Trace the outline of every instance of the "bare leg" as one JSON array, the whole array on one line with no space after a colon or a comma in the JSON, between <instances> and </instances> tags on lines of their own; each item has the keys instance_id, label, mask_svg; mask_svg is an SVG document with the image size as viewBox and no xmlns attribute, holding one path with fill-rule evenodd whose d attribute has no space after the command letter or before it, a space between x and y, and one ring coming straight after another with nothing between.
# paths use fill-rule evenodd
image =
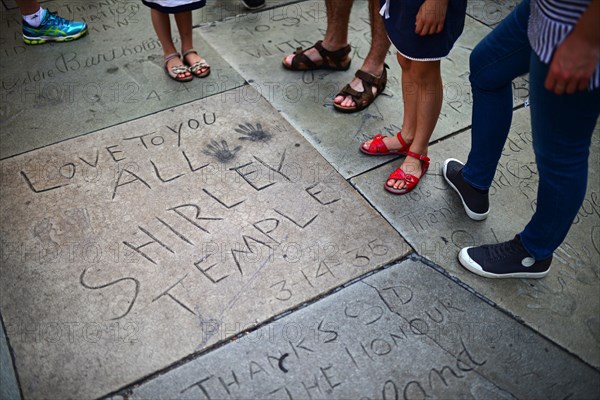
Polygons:
<instances>
[{"instance_id":1,"label":"bare leg","mask_svg":"<svg viewBox=\"0 0 600 400\"><path fill-rule=\"evenodd\" d=\"M327 50L334 51L345 47L348 43L348 25L352 4L352 0L326 0L327 24L326 33L322 45ZM305 52L306 56L313 61L320 61L321 57L316 49L310 49ZM287 65L291 65L294 55L288 55L284 61Z\"/></svg>"},{"instance_id":2,"label":"bare leg","mask_svg":"<svg viewBox=\"0 0 600 400\"><path fill-rule=\"evenodd\" d=\"M193 48L192 18L192 11L187 11L174 14L175 20L179 33L181 41L181 48L182 54L189 50ZM205 60L198 54L196 53L189 53L185 56L185 60L189 66L195 63L203 61ZM209 68L202 68L199 73L203 73Z\"/></svg>"},{"instance_id":3,"label":"bare leg","mask_svg":"<svg viewBox=\"0 0 600 400\"><path fill-rule=\"evenodd\" d=\"M410 151L422 155L427 155L428 149L428 144L438 119L441 109L443 97L443 91L440 68L440 61L430 61L426 62L418 61L411 61L407 70L410 81L414 87L413 88L415 99L408 102L409 107L414 103L416 106L414 111L405 109L405 115L412 113L416 114L416 123L414 137L410 146ZM408 155L401 166L405 173L420 177L422 176L421 161ZM405 182L401 180L388 180L386 184L400 190L405 186ZM397 55L401 66L409 61L400 55ZM405 123L410 121L410 117L408 121L405 116ZM405 71L403 67L403 76Z\"/></svg>"},{"instance_id":4,"label":"bare leg","mask_svg":"<svg viewBox=\"0 0 600 400\"><path fill-rule=\"evenodd\" d=\"M163 13L155 9L151 9L151 17L154 29L162 46L164 56L177 52L177 51L172 40L170 20L169 14ZM166 64L169 69L175 66L183 65L183 62L177 56ZM191 75L188 71L184 74L178 74L179 79L180 78L186 77Z\"/></svg>"},{"instance_id":5,"label":"bare leg","mask_svg":"<svg viewBox=\"0 0 600 400\"><path fill-rule=\"evenodd\" d=\"M414 66L417 62L408 59L397 53L397 59L402 71L401 82L402 86L403 106L403 121L401 135L405 142L409 145L413 143L415 136L417 124L417 115L419 98L418 93L418 87L412 76ZM400 148L401 144L396 136L389 138L389 144L393 148Z\"/></svg>"},{"instance_id":6,"label":"bare leg","mask_svg":"<svg viewBox=\"0 0 600 400\"><path fill-rule=\"evenodd\" d=\"M417 124L417 108L419 100L418 91L419 87L412 77L414 68L413 67L417 62L406 58L397 53L397 59L402 71L401 77L403 104L403 121L401 135L404 141L409 145L413 142L415 136ZM402 146L396 135L384 138L384 143L389 150L399 150ZM372 141L371 139L363 143L363 148L368 149Z\"/></svg>"},{"instance_id":7,"label":"bare leg","mask_svg":"<svg viewBox=\"0 0 600 400\"><path fill-rule=\"evenodd\" d=\"M17 0L17 3L21 13L21 15L30 15L36 13L40 8L40 6L37 0Z\"/></svg>"},{"instance_id":8,"label":"bare leg","mask_svg":"<svg viewBox=\"0 0 600 400\"><path fill-rule=\"evenodd\" d=\"M385 29L383 19L379 14L379 0L369 0L369 15L371 27L371 46L369 52L360 69L375 76L380 77L383 71L385 59L390 46L390 42ZM334 102L344 107L354 107L355 103L351 96L336 96ZM361 80L355 77L350 83L350 87L361 93L364 89ZM376 94L376 88L373 88L373 94Z\"/></svg>"},{"instance_id":9,"label":"bare leg","mask_svg":"<svg viewBox=\"0 0 600 400\"><path fill-rule=\"evenodd\" d=\"M192 27L192 14L190 10L185 12L180 12L174 14L175 21L178 29L181 41L181 48L182 52L189 49L193 48Z\"/></svg>"}]
</instances>

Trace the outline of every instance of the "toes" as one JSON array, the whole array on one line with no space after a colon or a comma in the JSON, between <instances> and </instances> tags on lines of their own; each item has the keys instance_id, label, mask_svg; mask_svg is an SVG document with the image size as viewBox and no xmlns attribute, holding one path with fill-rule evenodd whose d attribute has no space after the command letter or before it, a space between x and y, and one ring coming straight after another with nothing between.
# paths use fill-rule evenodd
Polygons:
<instances>
[{"instance_id":1,"label":"toes","mask_svg":"<svg viewBox=\"0 0 600 400\"><path fill-rule=\"evenodd\" d=\"M354 107L355 105L355 104L351 97L347 97L342 103L342 106L347 107Z\"/></svg>"},{"instance_id":2,"label":"toes","mask_svg":"<svg viewBox=\"0 0 600 400\"><path fill-rule=\"evenodd\" d=\"M287 55L289 56L285 57L285 61L284 61L286 65L291 66L294 55Z\"/></svg>"},{"instance_id":3,"label":"toes","mask_svg":"<svg viewBox=\"0 0 600 400\"><path fill-rule=\"evenodd\" d=\"M363 148L366 150L368 150L372 142L372 140L370 140L363 143Z\"/></svg>"},{"instance_id":4,"label":"toes","mask_svg":"<svg viewBox=\"0 0 600 400\"><path fill-rule=\"evenodd\" d=\"M345 98L343 97L345 96L336 96L334 99L334 103L339 104L337 105L341 105L341 104Z\"/></svg>"},{"instance_id":5,"label":"toes","mask_svg":"<svg viewBox=\"0 0 600 400\"><path fill-rule=\"evenodd\" d=\"M389 179L386 183L387 186L394 189L399 190L401 190L405 185L403 180L399 180Z\"/></svg>"}]
</instances>

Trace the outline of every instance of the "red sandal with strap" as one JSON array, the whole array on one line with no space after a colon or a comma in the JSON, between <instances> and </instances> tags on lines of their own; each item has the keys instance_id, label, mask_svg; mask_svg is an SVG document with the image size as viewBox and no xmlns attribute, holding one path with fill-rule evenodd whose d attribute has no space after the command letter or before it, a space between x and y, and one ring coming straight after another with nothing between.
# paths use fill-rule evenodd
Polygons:
<instances>
[{"instance_id":1,"label":"red sandal with strap","mask_svg":"<svg viewBox=\"0 0 600 400\"><path fill-rule=\"evenodd\" d=\"M428 169L430 164L430 160L429 156L417 154L411 151L407 151L407 157L412 157L417 159L422 162L422 172L420 178L410 174L404 172L401 167L397 168L388 178L384 184L385 190L391 193L398 195L402 195L408 193L414 189L417 185L422 177L424 176ZM397 181L401 180L405 182L404 187L400 189L396 189L392 186L387 186L387 181L392 179Z\"/></svg>"},{"instance_id":2,"label":"red sandal with strap","mask_svg":"<svg viewBox=\"0 0 600 400\"><path fill-rule=\"evenodd\" d=\"M389 150L383 141L384 137L383 135L379 134L373 137L368 149L365 149L364 146L365 142L361 143L359 150L363 153L369 155L379 156L390 155L406 155L408 150L410 146L405 142L401 135L400 130L396 135L402 147L396 150Z\"/></svg>"}]
</instances>

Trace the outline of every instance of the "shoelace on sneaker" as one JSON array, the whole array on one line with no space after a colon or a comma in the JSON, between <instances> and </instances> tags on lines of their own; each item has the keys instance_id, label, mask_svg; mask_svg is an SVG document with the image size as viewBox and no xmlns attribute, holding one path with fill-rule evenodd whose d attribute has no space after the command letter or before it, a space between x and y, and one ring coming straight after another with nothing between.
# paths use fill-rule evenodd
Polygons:
<instances>
[{"instance_id":1,"label":"shoelace on sneaker","mask_svg":"<svg viewBox=\"0 0 600 400\"><path fill-rule=\"evenodd\" d=\"M49 13L48 18L48 22L54 24L61 26L69 25L69 21L64 18L60 16L59 16L57 12L46 11Z\"/></svg>"},{"instance_id":2,"label":"shoelace on sneaker","mask_svg":"<svg viewBox=\"0 0 600 400\"><path fill-rule=\"evenodd\" d=\"M518 244L515 240L505 242L498 244L494 245L490 245L488 249L491 260L500 260L510 256L516 254L520 251Z\"/></svg>"}]
</instances>

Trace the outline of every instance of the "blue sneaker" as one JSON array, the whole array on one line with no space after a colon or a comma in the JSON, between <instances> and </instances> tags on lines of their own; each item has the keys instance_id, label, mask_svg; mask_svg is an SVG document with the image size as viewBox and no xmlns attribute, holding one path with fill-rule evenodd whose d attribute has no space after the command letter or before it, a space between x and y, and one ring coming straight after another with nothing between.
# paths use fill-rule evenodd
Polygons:
<instances>
[{"instance_id":1,"label":"blue sneaker","mask_svg":"<svg viewBox=\"0 0 600 400\"><path fill-rule=\"evenodd\" d=\"M24 43L32 45L45 43L51 41L69 41L77 39L83 36L87 33L87 26L85 22L71 21L58 16L56 12L51 12L45 9L45 15L39 27L33 27L23 20L22 22Z\"/></svg>"}]
</instances>

